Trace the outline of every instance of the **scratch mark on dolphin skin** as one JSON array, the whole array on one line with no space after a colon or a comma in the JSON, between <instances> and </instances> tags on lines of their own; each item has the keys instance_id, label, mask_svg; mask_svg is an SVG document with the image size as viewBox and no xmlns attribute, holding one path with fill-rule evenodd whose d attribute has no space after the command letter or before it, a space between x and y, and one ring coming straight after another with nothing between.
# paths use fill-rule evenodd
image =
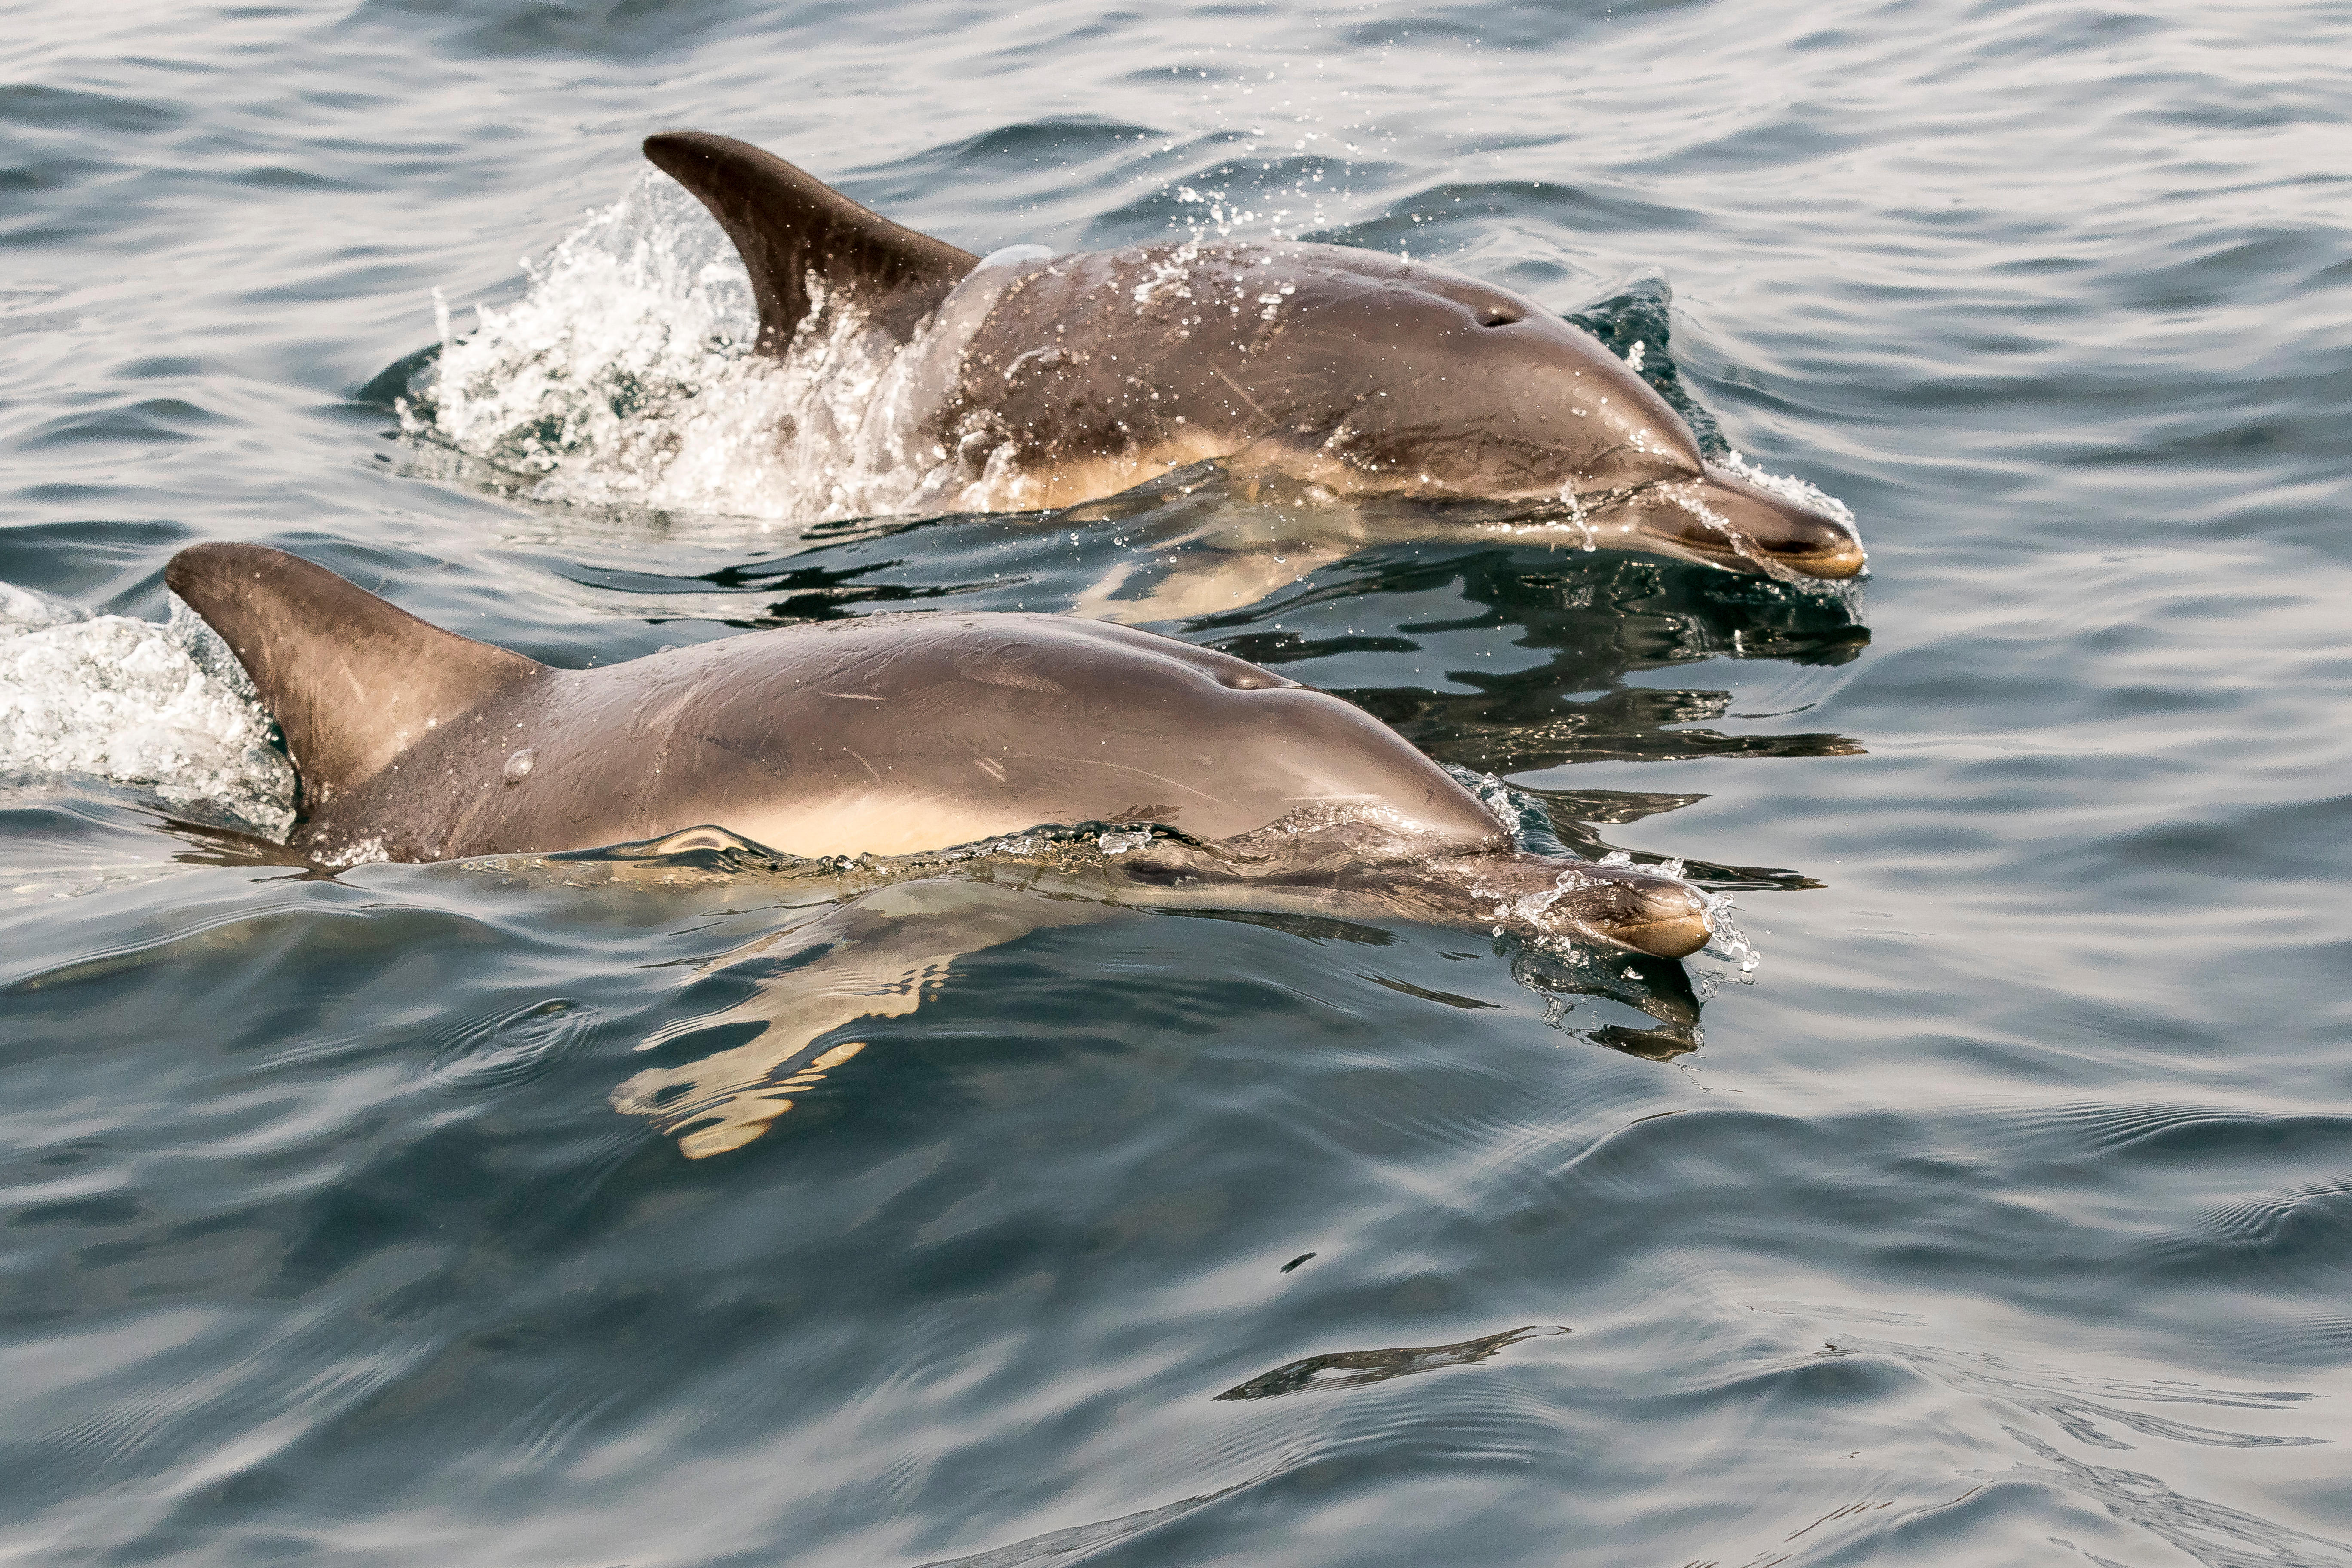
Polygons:
<instances>
[{"instance_id":1,"label":"scratch mark on dolphin skin","mask_svg":"<svg viewBox=\"0 0 2352 1568\"><path fill-rule=\"evenodd\" d=\"M864 766L878 785L886 784L882 776L862 754L851 749L845 748L848 753Z\"/></svg>"},{"instance_id":2,"label":"scratch mark on dolphin skin","mask_svg":"<svg viewBox=\"0 0 2352 1568\"><path fill-rule=\"evenodd\" d=\"M1212 364L1211 368L1219 378L1226 383L1258 418L1262 422L1267 421L1267 416L1258 404L1222 367Z\"/></svg>"},{"instance_id":3,"label":"scratch mark on dolphin skin","mask_svg":"<svg viewBox=\"0 0 2352 1568\"><path fill-rule=\"evenodd\" d=\"M1078 763L1129 773L1167 784L1214 805L1218 797L1182 784L1179 781L1143 769L1102 759L1032 753L1023 753L1023 759Z\"/></svg>"},{"instance_id":4,"label":"scratch mark on dolphin skin","mask_svg":"<svg viewBox=\"0 0 2352 1568\"><path fill-rule=\"evenodd\" d=\"M877 695L846 692L825 691L819 694L824 696L859 700L878 701L887 700L884 697Z\"/></svg>"},{"instance_id":5,"label":"scratch mark on dolphin skin","mask_svg":"<svg viewBox=\"0 0 2352 1568\"><path fill-rule=\"evenodd\" d=\"M354 700L365 703L369 694L357 675L349 658L345 656L338 659L338 668L350 688Z\"/></svg>"}]
</instances>

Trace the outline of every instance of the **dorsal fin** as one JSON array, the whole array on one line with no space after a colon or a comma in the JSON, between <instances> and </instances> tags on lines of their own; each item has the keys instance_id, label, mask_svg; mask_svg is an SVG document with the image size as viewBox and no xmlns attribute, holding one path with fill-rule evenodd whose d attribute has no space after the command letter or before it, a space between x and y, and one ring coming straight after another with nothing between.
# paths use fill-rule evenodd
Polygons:
<instances>
[{"instance_id":1,"label":"dorsal fin","mask_svg":"<svg viewBox=\"0 0 2352 1568\"><path fill-rule=\"evenodd\" d=\"M463 716L497 690L546 670L533 660L434 626L321 567L278 550L252 544L208 542L180 551L166 567L166 584L221 636L246 668L283 732L302 785L305 813L374 775L435 727Z\"/></svg>"},{"instance_id":2,"label":"dorsal fin","mask_svg":"<svg viewBox=\"0 0 2352 1568\"><path fill-rule=\"evenodd\" d=\"M977 263L978 257L876 215L780 158L742 142L706 132L667 132L648 137L643 145L646 156L697 196L725 228L748 269L760 312L759 351L780 357L811 309L807 280L811 272L857 298L874 321L904 342L918 324Z\"/></svg>"}]
</instances>

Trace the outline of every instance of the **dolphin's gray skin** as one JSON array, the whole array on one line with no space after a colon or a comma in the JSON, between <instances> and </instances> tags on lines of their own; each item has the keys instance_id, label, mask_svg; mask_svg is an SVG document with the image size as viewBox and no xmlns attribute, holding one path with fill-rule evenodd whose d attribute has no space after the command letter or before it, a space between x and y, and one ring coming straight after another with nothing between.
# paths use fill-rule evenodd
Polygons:
<instances>
[{"instance_id":1,"label":"dolphin's gray skin","mask_svg":"<svg viewBox=\"0 0 2352 1568\"><path fill-rule=\"evenodd\" d=\"M748 634L604 668L562 671L429 626L319 566L264 546L209 542L183 551L167 566L168 586L225 637L279 724L302 785L295 846L319 858L425 860L574 849L651 838L709 823L789 856L894 855L952 847L1046 824L1164 823L1184 837L1152 839L1130 857L1129 875L1181 903L1214 886L1322 907L1333 900L1447 923L1603 941L1665 958L1695 952L1710 935L1704 900L1675 878L1521 853L1480 801L1392 731L1349 704L1231 657L1143 631L1050 616L990 613L878 616Z\"/></svg>"},{"instance_id":2,"label":"dolphin's gray skin","mask_svg":"<svg viewBox=\"0 0 2352 1568\"><path fill-rule=\"evenodd\" d=\"M1166 243L1057 257L1003 253L988 261L889 222L768 153L723 136L683 132L649 137L645 153L709 208L742 254L761 312L760 350L782 358L810 317L835 300L864 312L870 330L908 351L881 440L933 457L1000 506L1066 508L1203 460L1287 478L1324 494L1505 500L1545 513L1559 537L1578 543L1622 544L1774 575L1845 578L1862 570L1865 556L1852 526L1705 463L1688 426L1647 384L1588 334L1521 296L1456 273L1367 250L1316 244Z\"/></svg>"}]
</instances>

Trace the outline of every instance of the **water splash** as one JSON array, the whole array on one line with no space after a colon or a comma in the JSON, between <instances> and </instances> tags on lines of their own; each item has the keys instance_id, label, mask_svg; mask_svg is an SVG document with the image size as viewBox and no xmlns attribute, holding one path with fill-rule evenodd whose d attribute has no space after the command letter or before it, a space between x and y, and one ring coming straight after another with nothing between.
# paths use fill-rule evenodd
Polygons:
<instances>
[{"instance_id":1,"label":"water splash","mask_svg":"<svg viewBox=\"0 0 2352 1568\"><path fill-rule=\"evenodd\" d=\"M1703 951L1706 955L1735 966L1731 971L1701 971L1697 978L1702 1000L1712 998L1724 977L1737 984L1753 984L1753 973L1760 964L1760 955L1730 915L1737 903L1731 893L1712 891L1703 888L1696 889L1706 903L1710 937Z\"/></svg>"},{"instance_id":2,"label":"water splash","mask_svg":"<svg viewBox=\"0 0 2352 1568\"><path fill-rule=\"evenodd\" d=\"M1739 451L1731 448L1716 465L1739 479L1801 506L1828 515L1851 527L1856 523L1855 515L1844 502L1799 477L1772 474L1751 465Z\"/></svg>"},{"instance_id":3,"label":"water splash","mask_svg":"<svg viewBox=\"0 0 2352 1568\"><path fill-rule=\"evenodd\" d=\"M0 773L93 777L137 787L163 804L281 839L292 826L295 777L287 757L271 744L271 725L241 667L213 630L175 597L168 624L90 614L67 601L0 583Z\"/></svg>"},{"instance_id":4,"label":"water splash","mask_svg":"<svg viewBox=\"0 0 2352 1568\"><path fill-rule=\"evenodd\" d=\"M1002 467L988 451L951 451L929 434L937 390L1007 283L1050 254L1039 247L1013 247L985 258L905 346L873 330L855 302L816 288L813 310L781 360L755 353L758 320L745 269L720 229L679 185L650 171L616 204L594 212L541 262L528 263L525 297L509 307L475 306L476 330L457 336L446 310L436 309L443 342L432 384L395 404L406 436L447 446L519 482L525 499L542 502L718 512L772 523L1003 508Z\"/></svg>"}]
</instances>

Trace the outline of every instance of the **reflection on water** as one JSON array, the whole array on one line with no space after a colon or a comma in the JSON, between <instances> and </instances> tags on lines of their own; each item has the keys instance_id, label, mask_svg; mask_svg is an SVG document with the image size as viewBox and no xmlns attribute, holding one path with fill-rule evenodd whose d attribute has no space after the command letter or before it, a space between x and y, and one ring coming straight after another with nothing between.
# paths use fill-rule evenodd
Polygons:
<instances>
[{"instance_id":1,"label":"reflection on water","mask_svg":"<svg viewBox=\"0 0 2352 1568\"><path fill-rule=\"evenodd\" d=\"M2352 1560L2352 1544L2285 1527L2252 1513L2179 1492L2155 1476L2127 1468L2086 1462L2028 1434L2015 1434L2025 1448L2052 1464L2044 1468L2021 1463L2011 1471L1988 1476L1987 1479L2043 1481L2071 1489L2100 1504L2113 1516L2139 1527L2186 1554L2214 1568L2280 1564L2306 1568L2335 1568Z\"/></svg>"},{"instance_id":2,"label":"reflection on water","mask_svg":"<svg viewBox=\"0 0 2352 1568\"><path fill-rule=\"evenodd\" d=\"M1326 1353L1302 1358L1253 1378L1214 1396L1221 1401L1272 1398L1308 1390L1367 1384L1444 1367L1475 1364L1528 1338L1570 1333L1561 1327L1528 1326L1448 1345L1384 1349Z\"/></svg>"},{"instance_id":3,"label":"reflection on water","mask_svg":"<svg viewBox=\"0 0 2352 1568\"><path fill-rule=\"evenodd\" d=\"M1333 673L1405 661L1363 659L1362 654L1412 655L1417 638L1469 630L1513 650L1521 667L1492 672L1471 662L1426 672L1433 689L1321 681L1376 712L1439 758L1480 771L1509 773L1589 761L1653 761L1703 757L1810 757L1861 754L1860 744L1837 734L1733 735L1688 727L1726 716L1731 694L1626 685L1625 676L1719 657L1827 667L1851 661L1870 640L1851 592L1809 590L1682 565L1614 554L1537 563L1519 552L1494 552L1424 563L1369 566L1321 594L1294 597L1217 622L1216 646L1300 676L1296 665L1329 659ZM1445 621L1406 621L1383 647L1317 633L1344 619L1358 596L1426 594L1444 588L1462 601Z\"/></svg>"},{"instance_id":4,"label":"reflection on water","mask_svg":"<svg viewBox=\"0 0 2352 1568\"><path fill-rule=\"evenodd\" d=\"M1544 1021L1601 1046L1654 1060L1667 1061L1697 1049L1704 1040L1698 1026L1701 1000L1684 964L1641 955L1585 949L1562 952L1521 946L1510 955L1511 977L1530 992L1547 998ZM1587 1025L1570 1022L1580 997L1605 999L1648 1015L1654 1023L1632 1025L1612 1020Z\"/></svg>"},{"instance_id":5,"label":"reflection on water","mask_svg":"<svg viewBox=\"0 0 2352 1568\"><path fill-rule=\"evenodd\" d=\"M847 1024L911 1016L945 980L956 959L1051 928L1108 919L1116 912L1090 900L1045 899L978 881L928 879L883 888L801 920L708 961L695 977L753 989L722 1007L679 1019L656 1031L640 1047L680 1062L641 1069L614 1090L612 1107L624 1114L649 1117L690 1158L704 1158L739 1147L758 1137L803 1094L865 1048L864 1041L845 1040L820 1049L819 1041Z\"/></svg>"},{"instance_id":6,"label":"reflection on water","mask_svg":"<svg viewBox=\"0 0 2352 1568\"><path fill-rule=\"evenodd\" d=\"M682 1008L636 1046L656 1058L613 1090L614 1110L650 1120L690 1159L709 1158L749 1144L867 1046L842 1036L913 1015L950 983L959 960L1047 931L1134 920L1146 913L1231 921L1286 932L1315 944L1389 945L1388 931L1328 915L1248 905L1296 894L1213 884L1182 895L1192 907L1154 907L1181 895L1160 875L1130 876L1131 835L1089 827L1048 829L944 853L810 861L778 856L715 828L696 828L642 844L548 857L492 858L470 868L504 884L653 889L705 888L772 910L759 935L696 963L680 982ZM1544 1022L1599 1045L1662 1061L1699 1047L1699 1001L1683 963L1581 943L1534 940L1496 928L1492 943L1520 986L1545 1000ZM1473 1011L1500 1005L1360 968L1359 979L1427 1002ZM1570 1023L1578 998L1597 998L1648 1015L1654 1024Z\"/></svg>"},{"instance_id":7,"label":"reflection on water","mask_svg":"<svg viewBox=\"0 0 2352 1568\"><path fill-rule=\"evenodd\" d=\"M1170 1504L1094 1523L1057 1530L997 1549L975 1554L921 1564L919 1568L1020 1568L1057 1559L1066 1562L1174 1520L1196 1509L1240 1493L1265 1478L1260 1477L1217 1490L1182 1499Z\"/></svg>"}]
</instances>

